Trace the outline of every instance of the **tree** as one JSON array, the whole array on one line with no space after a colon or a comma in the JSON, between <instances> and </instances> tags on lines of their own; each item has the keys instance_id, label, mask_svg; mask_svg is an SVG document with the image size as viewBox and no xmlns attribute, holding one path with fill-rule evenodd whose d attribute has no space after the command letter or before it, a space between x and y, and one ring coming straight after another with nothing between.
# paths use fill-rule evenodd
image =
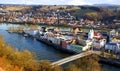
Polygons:
<instances>
[{"instance_id":1,"label":"tree","mask_svg":"<svg viewBox=\"0 0 120 71\"><path fill-rule=\"evenodd\" d=\"M101 19L102 18L100 14L96 12L90 12L85 14L86 18L90 19L91 20L97 21Z\"/></svg>"},{"instance_id":2,"label":"tree","mask_svg":"<svg viewBox=\"0 0 120 71\"><path fill-rule=\"evenodd\" d=\"M52 66L50 62L46 61L42 62L39 62L36 58L34 54L33 54L29 51L28 50L20 51L13 49L13 47L6 44L2 36L0 36L0 68L6 71L63 71L61 67L56 65Z\"/></svg>"},{"instance_id":3,"label":"tree","mask_svg":"<svg viewBox=\"0 0 120 71\"><path fill-rule=\"evenodd\" d=\"M81 69L76 66L77 65L71 64L73 65L69 65L65 70L66 71L83 71Z\"/></svg>"},{"instance_id":4,"label":"tree","mask_svg":"<svg viewBox=\"0 0 120 71\"><path fill-rule=\"evenodd\" d=\"M64 70L67 71L74 71L74 69L77 71L102 71L101 65L100 65L98 61L99 61L99 57L97 55L93 54L94 55L87 56L77 60L74 62L74 65L70 65ZM72 68L73 68L73 69L72 70Z\"/></svg>"}]
</instances>

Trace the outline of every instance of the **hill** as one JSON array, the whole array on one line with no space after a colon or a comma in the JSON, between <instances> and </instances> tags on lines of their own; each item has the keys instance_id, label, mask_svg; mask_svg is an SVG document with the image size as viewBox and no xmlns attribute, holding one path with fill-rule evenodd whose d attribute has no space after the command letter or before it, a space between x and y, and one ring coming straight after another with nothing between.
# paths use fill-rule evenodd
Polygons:
<instances>
[{"instance_id":1,"label":"hill","mask_svg":"<svg viewBox=\"0 0 120 71\"><path fill-rule=\"evenodd\" d=\"M115 19L119 17L120 17L119 14L120 10L120 6L116 6L105 4L99 4L101 5L96 4L92 6L86 6L88 5L84 6L80 6L68 5L10 5L12 4L8 5L10 4L6 5L5 4L3 5L5 10L14 11L22 11L23 14L31 13L31 11L33 15L31 16L35 17L38 16L36 17L41 17L37 15L44 14L46 14L46 16L50 16L48 15L55 12L56 13L60 12L59 13L60 15L66 17L66 16L70 16L74 18L76 20L80 20L81 18L86 19L94 20L95 21L99 21L99 20L106 23L106 22L110 23ZM2 7L1 4L0 7Z\"/></svg>"},{"instance_id":2,"label":"hill","mask_svg":"<svg viewBox=\"0 0 120 71\"><path fill-rule=\"evenodd\" d=\"M93 4L93 6L100 6L104 7L111 6L120 6L120 5L110 4Z\"/></svg>"},{"instance_id":3,"label":"hill","mask_svg":"<svg viewBox=\"0 0 120 71\"><path fill-rule=\"evenodd\" d=\"M94 17L90 17L91 15L91 13L95 13L98 15L96 16L98 20L99 20L109 17L113 16L114 14L112 11L107 8L103 7L88 6L78 6L68 5L64 6L60 5L58 6L54 5L50 6L52 5L48 6L32 6L32 8L31 10L35 9L33 10L44 11L58 11L62 13L68 12L73 16L78 19L81 18L86 18L94 20ZM88 15L89 13L89 17Z\"/></svg>"}]
</instances>

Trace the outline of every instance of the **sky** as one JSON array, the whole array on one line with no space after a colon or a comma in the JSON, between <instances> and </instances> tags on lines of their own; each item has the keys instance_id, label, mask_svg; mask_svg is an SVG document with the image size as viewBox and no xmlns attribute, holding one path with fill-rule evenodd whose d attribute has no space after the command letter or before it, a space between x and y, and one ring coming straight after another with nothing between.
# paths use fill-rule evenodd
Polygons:
<instances>
[{"instance_id":1,"label":"sky","mask_svg":"<svg viewBox=\"0 0 120 71\"><path fill-rule=\"evenodd\" d=\"M29 4L27 5L31 4L44 5L86 5L99 4L113 4L120 5L120 0L0 0L0 4Z\"/></svg>"}]
</instances>

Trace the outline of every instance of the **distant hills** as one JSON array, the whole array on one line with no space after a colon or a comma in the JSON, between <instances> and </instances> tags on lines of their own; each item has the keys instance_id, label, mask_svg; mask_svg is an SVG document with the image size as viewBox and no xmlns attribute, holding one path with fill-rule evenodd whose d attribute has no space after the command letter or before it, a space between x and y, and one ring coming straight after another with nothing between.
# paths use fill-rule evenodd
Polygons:
<instances>
[{"instance_id":1,"label":"distant hills","mask_svg":"<svg viewBox=\"0 0 120 71\"><path fill-rule=\"evenodd\" d=\"M112 4L93 4L93 6L120 6L120 5Z\"/></svg>"}]
</instances>

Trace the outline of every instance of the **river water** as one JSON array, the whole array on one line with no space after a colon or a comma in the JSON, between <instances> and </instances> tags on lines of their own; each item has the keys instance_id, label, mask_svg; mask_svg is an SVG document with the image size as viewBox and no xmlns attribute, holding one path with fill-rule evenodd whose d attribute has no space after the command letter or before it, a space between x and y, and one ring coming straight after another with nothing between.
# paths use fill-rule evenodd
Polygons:
<instances>
[{"instance_id":1,"label":"river water","mask_svg":"<svg viewBox=\"0 0 120 71\"><path fill-rule=\"evenodd\" d=\"M10 25L6 24L1 24L0 27L0 34L2 34L3 35L5 40L8 45L12 45L13 47L18 49L19 50L28 50L35 54L36 54L37 58L42 60L46 60L55 61L63 58L69 56L69 54L63 53L61 53L61 52L57 50L52 47L46 45L42 43L31 38L25 37L23 35L12 33L8 33L6 30L8 26L11 26L11 23ZM13 25L16 26L18 25Z\"/></svg>"},{"instance_id":2,"label":"river water","mask_svg":"<svg viewBox=\"0 0 120 71\"><path fill-rule=\"evenodd\" d=\"M5 40L7 44L13 46L15 48L16 48L21 51L22 50L28 50L37 55L36 56L36 57L41 60L48 60L54 62L52 61L56 61L60 59L64 58L71 55L69 55L69 54L61 52L55 49L50 46L45 45L45 44L35 40L34 39L25 37L21 35L17 34L14 33L14 34L9 33L6 31L7 27L12 25L13 24L0 24L0 34L3 35ZM120 71L120 68L104 64L102 65L104 70L105 71ZM16 26L18 25L13 25L15 26Z\"/></svg>"}]
</instances>

